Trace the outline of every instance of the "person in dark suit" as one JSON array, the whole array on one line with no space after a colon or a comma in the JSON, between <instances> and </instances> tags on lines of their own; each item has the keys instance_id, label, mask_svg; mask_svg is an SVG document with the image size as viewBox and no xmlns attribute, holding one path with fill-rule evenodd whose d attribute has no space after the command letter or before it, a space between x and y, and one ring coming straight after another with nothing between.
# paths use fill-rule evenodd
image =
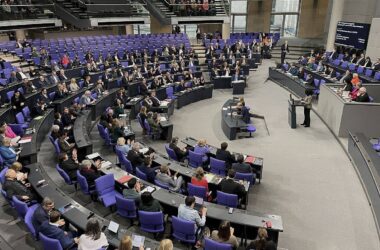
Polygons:
<instances>
[{"instance_id":1,"label":"person in dark suit","mask_svg":"<svg viewBox=\"0 0 380 250\"><path fill-rule=\"evenodd\" d=\"M370 102L370 99L365 87L361 87L358 92L356 99L353 101L360 102Z\"/></svg>"},{"instance_id":2,"label":"person in dark suit","mask_svg":"<svg viewBox=\"0 0 380 250\"><path fill-rule=\"evenodd\" d=\"M156 170L160 168L160 166L152 167L152 160L150 157L146 157L144 158L144 162L142 165L138 166L138 169L142 172L146 174L147 178L150 183L154 183L154 180L156 176Z\"/></svg>"},{"instance_id":3,"label":"person in dark suit","mask_svg":"<svg viewBox=\"0 0 380 250\"><path fill-rule=\"evenodd\" d=\"M357 60L356 64L362 66L364 66L366 58L365 60L365 57L363 53L359 56L361 57Z\"/></svg>"},{"instance_id":4,"label":"person in dark suit","mask_svg":"<svg viewBox=\"0 0 380 250\"><path fill-rule=\"evenodd\" d=\"M75 247L75 246L78 242L78 238L74 238L72 232L66 232L60 228L59 227L61 223L60 215L59 211L54 210L50 212L49 217L49 221L44 221L39 228L41 233L50 238L57 239L60 243L63 249L71 249Z\"/></svg>"},{"instance_id":5,"label":"person in dark suit","mask_svg":"<svg viewBox=\"0 0 380 250\"><path fill-rule=\"evenodd\" d=\"M289 52L289 50L288 41L286 40L284 44L281 47L281 65L284 64L285 58L286 58L286 54L290 53Z\"/></svg>"},{"instance_id":6,"label":"person in dark suit","mask_svg":"<svg viewBox=\"0 0 380 250\"><path fill-rule=\"evenodd\" d=\"M148 95L149 92L147 84L145 77L139 84L140 94L143 95Z\"/></svg>"},{"instance_id":7,"label":"person in dark suit","mask_svg":"<svg viewBox=\"0 0 380 250\"><path fill-rule=\"evenodd\" d=\"M250 123L250 119L251 115L248 108L245 106L245 102L242 102L241 104L241 108L240 115L242 116L242 120L246 123Z\"/></svg>"},{"instance_id":8,"label":"person in dark suit","mask_svg":"<svg viewBox=\"0 0 380 250\"><path fill-rule=\"evenodd\" d=\"M68 78L65 74L65 73L64 69L60 69L58 77L61 82L63 81L63 82L68 80Z\"/></svg>"},{"instance_id":9,"label":"person in dark suit","mask_svg":"<svg viewBox=\"0 0 380 250\"><path fill-rule=\"evenodd\" d=\"M32 117L43 116L47 107L47 106L43 100L37 100L36 104L32 107L31 113Z\"/></svg>"},{"instance_id":10,"label":"person in dark suit","mask_svg":"<svg viewBox=\"0 0 380 250\"><path fill-rule=\"evenodd\" d=\"M129 151L127 157L128 160L130 161L133 168L134 173L136 168L136 167L141 166L144 162L144 158L145 158L143 154L139 152L140 148L140 144L136 142L132 144L132 150Z\"/></svg>"},{"instance_id":11,"label":"person in dark suit","mask_svg":"<svg viewBox=\"0 0 380 250\"><path fill-rule=\"evenodd\" d=\"M29 184L23 184L17 180L17 175L16 171L12 169L8 169L6 172L5 177L5 181L2 187L4 191L6 191L7 195L10 200L14 196L15 196L21 201L26 201L24 202L35 200L37 196L27 187L31 185Z\"/></svg>"},{"instance_id":12,"label":"person in dark suit","mask_svg":"<svg viewBox=\"0 0 380 250\"><path fill-rule=\"evenodd\" d=\"M74 181L78 178L77 177L76 171L79 170L79 162L78 162L76 150L73 150L73 152L71 158L68 157L67 153L64 152L60 153L59 158L59 163L61 168L65 171L72 181Z\"/></svg>"},{"instance_id":13,"label":"person in dark suit","mask_svg":"<svg viewBox=\"0 0 380 250\"><path fill-rule=\"evenodd\" d=\"M55 70L53 70L51 75L50 78L50 83L54 84L58 84L60 81L59 76L58 78L57 74Z\"/></svg>"},{"instance_id":14,"label":"person in dark suit","mask_svg":"<svg viewBox=\"0 0 380 250\"><path fill-rule=\"evenodd\" d=\"M329 59L330 59L334 60L338 58L338 51L337 53L336 49L333 49L332 53L330 54Z\"/></svg>"},{"instance_id":15,"label":"person in dark suit","mask_svg":"<svg viewBox=\"0 0 380 250\"><path fill-rule=\"evenodd\" d=\"M38 205L32 217L32 222L33 226L37 232L37 234L40 230L39 229L42 223L46 221L49 221L49 213L54 210L54 202L48 197L44 197L43 201L42 201L41 205ZM65 224L64 220L60 220L59 223L60 226L63 226Z\"/></svg>"},{"instance_id":16,"label":"person in dark suit","mask_svg":"<svg viewBox=\"0 0 380 250\"><path fill-rule=\"evenodd\" d=\"M235 161L235 157L227 150L228 144L227 142L223 142L222 144L221 142L221 148L219 149L217 149L216 155L216 159L221 160L225 162L227 170L228 169L230 169L232 165Z\"/></svg>"},{"instance_id":17,"label":"person in dark suit","mask_svg":"<svg viewBox=\"0 0 380 250\"><path fill-rule=\"evenodd\" d=\"M122 86L127 87L128 87L129 83L129 75L128 71L125 71L124 74L121 79L122 85Z\"/></svg>"},{"instance_id":18,"label":"person in dark suit","mask_svg":"<svg viewBox=\"0 0 380 250\"><path fill-rule=\"evenodd\" d=\"M156 96L156 91L152 91L150 94L150 98L152 105L152 107L159 107L161 103L161 102Z\"/></svg>"},{"instance_id":19,"label":"person in dark suit","mask_svg":"<svg viewBox=\"0 0 380 250\"><path fill-rule=\"evenodd\" d=\"M47 78L44 77L46 76L40 75L39 77L38 84L41 86L45 86L50 84L50 83Z\"/></svg>"},{"instance_id":20,"label":"person in dark suit","mask_svg":"<svg viewBox=\"0 0 380 250\"><path fill-rule=\"evenodd\" d=\"M41 91L39 99L41 101L43 101L48 105L52 104L50 103L52 102L47 93L47 89L46 88L42 88Z\"/></svg>"},{"instance_id":21,"label":"person in dark suit","mask_svg":"<svg viewBox=\"0 0 380 250\"><path fill-rule=\"evenodd\" d=\"M72 150L75 146L75 143L69 143L68 141L68 137L67 132L63 131L58 141L59 146L61 151L71 155L72 151Z\"/></svg>"},{"instance_id":22,"label":"person in dark suit","mask_svg":"<svg viewBox=\"0 0 380 250\"><path fill-rule=\"evenodd\" d=\"M82 165L81 167L80 174L84 176L87 181L89 187L94 186L95 184L95 180L99 177L101 176L98 170L101 166L101 161L99 160L95 161L95 166L93 169L91 161L87 160L83 160L81 164Z\"/></svg>"},{"instance_id":23,"label":"person in dark suit","mask_svg":"<svg viewBox=\"0 0 380 250\"><path fill-rule=\"evenodd\" d=\"M372 65L372 69L376 71L379 71L380 69L380 58L378 58L376 62Z\"/></svg>"},{"instance_id":24,"label":"person in dark suit","mask_svg":"<svg viewBox=\"0 0 380 250\"><path fill-rule=\"evenodd\" d=\"M371 68L372 66L372 62L370 57L368 56L367 56L363 66L367 68Z\"/></svg>"},{"instance_id":25,"label":"person in dark suit","mask_svg":"<svg viewBox=\"0 0 380 250\"><path fill-rule=\"evenodd\" d=\"M241 201L241 203L245 203L246 190L245 189L243 185L239 183L234 180L236 172L232 169L231 168L228 172L228 176L221 181L218 188L219 190L225 193L238 195L238 197Z\"/></svg>"},{"instance_id":26,"label":"person in dark suit","mask_svg":"<svg viewBox=\"0 0 380 250\"><path fill-rule=\"evenodd\" d=\"M170 148L174 151L176 155L178 160L182 162L183 161L185 160L188 154L188 151L184 148L185 149L180 149L177 145L179 138L177 137L173 137L171 143L169 144L169 148Z\"/></svg>"},{"instance_id":27,"label":"person in dark suit","mask_svg":"<svg viewBox=\"0 0 380 250\"><path fill-rule=\"evenodd\" d=\"M70 114L69 109L68 107L64 107L63 112L61 116L61 120L64 127L66 127L70 126L74 124L74 120L72 119L72 115Z\"/></svg>"},{"instance_id":28,"label":"person in dark suit","mask_svg":"<svg viewBox=\"0 0 380 250\"><path fill-rule=\"evenodd\" d=\"M250 165L246 163L244 163L244 156L240 154L237 157L237 162L232 164L232 169L236 171L236 172L243 173L252 173L252 169Z\"/></svg>"},{"instance_id":29,"label":"person in dark suit","mask_svg":"<svg viewBox=\"0 0 380 250\"><path fill-rule=\"evenodd\" d=\"M22 93L18 90L17 89L14 93L14 94L11 99L11 105L13 109L16 113L21 112L25 105L25 102L26 100Z\"/></svg>"}]
</instances>

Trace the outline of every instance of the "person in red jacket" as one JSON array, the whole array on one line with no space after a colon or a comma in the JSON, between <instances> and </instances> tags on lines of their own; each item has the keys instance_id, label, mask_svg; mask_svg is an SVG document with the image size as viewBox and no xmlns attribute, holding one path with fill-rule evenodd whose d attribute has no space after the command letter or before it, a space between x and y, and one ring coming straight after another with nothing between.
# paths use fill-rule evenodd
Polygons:
<instances>
[{"instance_id":1,"label":"person in red jacket","mask_svg":"<svg viewBox=\"0 0 380 250\"><path fill-rule=\"evenodd\" d=\"M209 199L208 186L208 182L205 176L204 171L202 167L198 167L195 172L195 174L191 179L191 184L198 186L201 186L206 188L206 191L208 199L208 201L211 197Z\"/></svg>"}]
</instances>

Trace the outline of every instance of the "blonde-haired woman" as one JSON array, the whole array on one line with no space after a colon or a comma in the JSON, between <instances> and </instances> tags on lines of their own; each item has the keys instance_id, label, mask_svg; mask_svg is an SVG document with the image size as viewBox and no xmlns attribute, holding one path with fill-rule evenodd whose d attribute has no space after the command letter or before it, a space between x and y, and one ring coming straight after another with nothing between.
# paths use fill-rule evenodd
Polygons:
<instances>
[{"instance_id":1,"label":"blonde-haired woman","mask_svg":"<svg viewBox=\"0 0 380 250\"><path fill-rule=\"evenodd\" d=\"M159 246L158 250L172 250L173 248L173 244L171 240L169 239L165 239L161 241Z\"/></svg>"},{"instance_id":2,"label":"blonde-haired woman","mask_svg":"<svg viewBox=\"0 0 380 250\"><path fill-rule=\"evenodd\" d=\"M128 235L123 235L125 236L121 239L118 250L132 250L132 238ZM139 250L144 250L144 247L142 246L140 246Z\"/></svg>"},{"instance_id":3,"label":"blonde-haired woman","mask_svg":"<svg viewBox=\"0 0 380 250\"><path fill-rule=\"evenodd\" d=\"M131 142L129 138L126 145L126 141L124 137L119 137L117 140L117 142L116 149L122 152L123 152L124 155L127 155L129 151L132 147L131 146Z\"/></svg>"},{"instance_id":4,"label":"blonde-haired woman","mask_svg":"<svg viewBox=\"0 0 380 250\"><path fill-rule=\"evenodd\" d=\"M69 85L69 89L72 93L73 92L79 91L80 88L78 84L77 83L75 78L71 78L71 80Z\"/></svg>"}]
</instances>

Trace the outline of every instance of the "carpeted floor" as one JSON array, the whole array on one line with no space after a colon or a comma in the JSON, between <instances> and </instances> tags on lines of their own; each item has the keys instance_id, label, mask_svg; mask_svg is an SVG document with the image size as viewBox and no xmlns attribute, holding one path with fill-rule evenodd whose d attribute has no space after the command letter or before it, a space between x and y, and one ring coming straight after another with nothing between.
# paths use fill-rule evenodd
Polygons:
<instances>
[{"instance_id":1,"label":"carpeted floor","mask_svg":"<svg viewBox=\"0 0 380 250\"><path fill-rule=\"evenodd\" d=\"M251 73L245 95L246 104L256 113L265 116L265 121L254 119L257 130L253 138L242 139L229 142L229 150L257 155L264 158L264 170L262 182L250 193L248 210L282 216L284 232L280 234L279 247L292 250L337 249L380 249L379 239L367 199L357 176L344 150L325 125L312 113L311 128L298 127L295 131L289 128L287 118L287 100L290 93L270 81L266 81L268 74L268 67L274 64L270 61L264 61L257 71ZM231 96L232 90L214 90L214 98L189 105L175 112L171 119L174 124L174 135L183 138L187 136L198 138L206 138L209 144L217 145L227 140L221 128L221 105ZM0 234L13 248L34 249L39 246L27 236L26 229L19 220L14 220L15 215L1 199L0 224ZM54 168L53 148L46 137L39 154L39 160L47 170L50 177L58 183L66 192L70 192L77 201L101 215L106 215L110 212L98 203L92 203L80 194L74 195L72 187L67 187ZM116 156L103 146L95 126L91 135L94 145L94 150L106 155L115 163ZM148 142L159 151L164 153L164 142ZM302 110L298 110L298 124L302 123L303 116ZM137 123L132 123L133 128L141 139ZM107 217L122 221L113 215Z\"/></svg>"}]
</instances>

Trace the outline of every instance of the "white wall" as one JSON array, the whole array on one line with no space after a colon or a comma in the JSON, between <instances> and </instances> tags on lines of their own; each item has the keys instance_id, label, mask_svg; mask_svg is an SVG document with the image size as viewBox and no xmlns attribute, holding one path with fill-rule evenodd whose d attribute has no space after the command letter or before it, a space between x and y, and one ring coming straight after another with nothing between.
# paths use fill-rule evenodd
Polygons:
<instances>
[{"instance_id":1,"label":"white wall","mask_svg":"<svg viewBox=\"0 0 380 250\"><path fill-rule=\"evenodd\" d=\"M369 55L372 59L373 62L374 60L375 62L376 58L380 57L380 18L373 18L372 21L369 37L367 47L367 55Z\"/></svg>"}]
</instances>

